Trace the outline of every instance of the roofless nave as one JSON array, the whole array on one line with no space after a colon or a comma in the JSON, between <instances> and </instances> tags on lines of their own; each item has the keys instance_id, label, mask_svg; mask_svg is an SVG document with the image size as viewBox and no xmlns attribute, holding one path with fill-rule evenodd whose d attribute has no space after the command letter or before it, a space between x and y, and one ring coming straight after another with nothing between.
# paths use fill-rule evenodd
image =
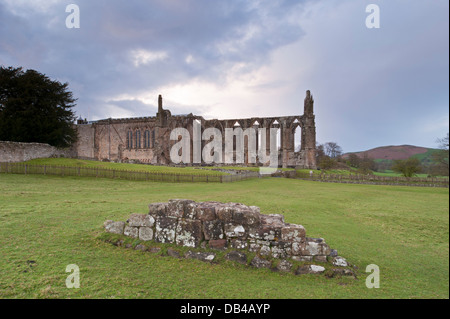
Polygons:
<instances>
[{"instance_id":1,"label":"roofless nave","mask_svg":"<svg viewBox=\"0 0 450 319\"><path fill-rule=\"evenodd\" d=\"M216 128L225 136L226 129L240 127L245 132L255 131L250 135L256 137L255 144L259 151L262 144L266 149L268 155L270 151L270 143L262 143L261 131L266 133L266 141L270 141L269 133L271 128L278 128L280 132L279 144L277 153L279 166L316 169L316 132L314 110L314 100L308 89L304 102L304 111L303 115L276 117L256 117L244 119L213 120L206 120L202 117L191 114L185 115L172 115L170 111L163 108L162 97L158 97L158 111L155 117L148 117L117 119L106 119L88 123L79 119L77 126L79 137L76 147L78 157L90 159L116 161L120 162L129 161L152 164L169 165L174 163L170 157L170 150L178 141L170 139L171 132L177 128L185 128L193 138L195 125L200 124L202 133L206 128ZM242 163L234 162L234 165L254 165L255 159L250 157L254 153L249 152L248 133L244 144L244 154ZM301 128L301 143L300 150L296 152L294 139L296 128ZM190 160L186 165L200 165L195 163L193 154L195 141L191 140L190 145ZM260 165L268 165L268 163L263 163L257 154L256 162ZM202 148L209 141L200 141ZM225 147L222 147L221 152L225 152Z\"/></svg>"}]
</instances>

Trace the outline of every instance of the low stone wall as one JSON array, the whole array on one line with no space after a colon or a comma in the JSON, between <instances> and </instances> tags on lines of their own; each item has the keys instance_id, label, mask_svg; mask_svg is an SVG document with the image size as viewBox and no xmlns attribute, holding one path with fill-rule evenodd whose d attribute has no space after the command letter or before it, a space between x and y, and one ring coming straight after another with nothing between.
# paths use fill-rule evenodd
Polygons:
<instances>
[{"instance_id":1,"label":"low stone wall","mask_svg":"<svg viewBox=\"0 0 450 319\"><path fill-rule=\"evenodd\" d=\"M48 144L40 143L24 143L18 142L0 141L0 162L21 162L37 158L64 157L74 157L75 155L74 151L70 149L59 149Z\"/></svg>"},{"instance_id":2,"label":"low stone wall","mask_svg":"<svg viewBox=\"0 0 450 319\"><path fill-rule=\"evenodd\" d=\"M330 248L323 238L307 238L305 228L301 225L286 223L283 216L278 214L265 215L260 213L259 207L242 205L238 203L202 202L195 202L191 200L173 199L166 203L155 203L149 204L149 214L132 214L126 222L107 220L104 225L106 232L123 235L145 241L152 241L160 243L169 243L187 247L207 249L208 252L189 251L185 254L185 258L195 258L207 261L214 261L215 255L211 250L231 250L224 258L244 263L248 260L245 252L253 253L254 257L248 265L260 268L272 268L272 259L278 259L276 266L277 270L293 271L293 262L308 262L294 270L295 274L312 273L320 273L326 271L324 266L310 264L311 262L326 263L340 267L350 266L345 259L339 256L336 250ZM354 274L350 269L336 269L333 273ZM137 245L137 249L146 250L145 246Z\"/></svg>"}]
</instances>

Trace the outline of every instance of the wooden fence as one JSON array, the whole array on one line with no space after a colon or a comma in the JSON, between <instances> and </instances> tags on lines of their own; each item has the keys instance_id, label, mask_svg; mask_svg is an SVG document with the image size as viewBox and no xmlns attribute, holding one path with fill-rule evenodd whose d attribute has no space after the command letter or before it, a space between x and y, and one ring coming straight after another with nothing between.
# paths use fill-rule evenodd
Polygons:
<instances>
[{"instance_id":1,"label":"wooden fence","mask_svg":"<svg viewBox=\"0 0 450 319\"><path fill-rule=\"evenodd\" d=\"M105 178L144 181L173 182L209 182L222 183L240 181L258 177L258 173L250 172L242 174L228 175L185 174L161 172L150 172L123 170L118 170L106 168L90 167L74 167L64 166L42 165L33 165L21 163L0 163L0 173L21 174L38 174L47 175L70 176Z\"/></svg>"},{"instance_id":2,"label":"wooden fence","mask_svg":"<svg viewBox=\"0 0 450 319\"><path fill-rule=\"evenodd\" d=\"M297 178L305 180L310 180L324 182L350 183L361 184L395 185L412 186L437 187L449 187L449 179L441 177L429 177L425 178L415 177L404 177L382 176L374 175L352 174L348 175L334 174L327 174L323 173L319 174L314 174L311 176L307 173L303 173L297 172L296 177Z\"/></svg>"}]
</instances>

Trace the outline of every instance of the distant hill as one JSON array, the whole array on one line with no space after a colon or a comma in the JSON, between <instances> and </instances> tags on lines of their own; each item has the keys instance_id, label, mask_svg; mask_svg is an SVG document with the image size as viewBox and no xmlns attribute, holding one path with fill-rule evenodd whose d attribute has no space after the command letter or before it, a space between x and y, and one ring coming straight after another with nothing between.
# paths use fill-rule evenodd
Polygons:
<instances>
[{"instance_id":1,"label":"distant hill","mask_svg":"<svg viewBox=\"0 0 450 319\"><path fill-rule=\"evenodd\" d=\"M423 168L430 167L435 163L433 157L433 153L441 151L442 150L437 149L421 147L409 145L402 145L398 146L386 146L374 148L366 151L356 152L352 153L357 155L361 158L363 158L365 154L370 158L374 160L377 165L377 171L389 171L394 161L395 160L403 160L411 157L418 158ZM350 153L347 153L342 156L344 159L348 159Z\"/></svg>"},{"instance_id":2,"label":"distant hill","mask_svg":"<svg viewBox=\"0 0 450 319\"><path fill-rule=\"evenodd\" d=\"M426 153L433 149L409 145L401 145L399 146L386 146L374 148L366 151L356 152L353 153L357 155L362 158L366 153L369 158L377 160L402 160L407 159L413 156ZM348 158L350 153L343 154L343 158Z\"/></svg>"}]
</instances>

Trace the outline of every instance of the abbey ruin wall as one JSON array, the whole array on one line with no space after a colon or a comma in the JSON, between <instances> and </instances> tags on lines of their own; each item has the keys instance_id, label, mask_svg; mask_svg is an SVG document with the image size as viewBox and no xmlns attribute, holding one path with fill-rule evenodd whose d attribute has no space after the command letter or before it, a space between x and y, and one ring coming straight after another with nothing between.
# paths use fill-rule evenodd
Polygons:
<instances>
[{"instance_id":1,"label":"abbey ruin wall","mask_svg":"<svg viewBox=\"0 0 450 319\"><path fill-rule=\"evenodd\" d=\"M194 137L194 123L198 123L202 132L209 128L216 128L224 137L226 129L239 127L243 130L253 130L257 148L261 140L260 129L266 129L266 141L270 141L269 134L271 128L280 129L280 138L278 148L278 162L281 167L316 168L316 137L315 118L313 110L314 100L308 90L304 103L304 115L277 117L256 117L244 119L206 120L202 117L191 114L185 115L172 115L170 111L163 108L161 95L158 100L158 113L153 117L149 117L122 119L108 119L92 122L79 121L77 125L79 139L75 147L79 157L100 160L168 165L172 163L170 155L171 147L178 141L170 140L170 133L177 128L184 128L189 132L190 136ZM241 163L232 163L246 165L254 163L248 154L249 148L248 137L245 143L245 160ZM294 135L297 129L301 129L301 138L300 149L295 149ZM190 165L194 162L193 157L194 146L191 139L190 160L183 164ZM266 143L266 153L270 151L269 143ZM201 141L202 148L207 142ZM225 159L225 146L222 150ZM265 162L260 165L265 166Z\"/></svg>"}]
</instances>

